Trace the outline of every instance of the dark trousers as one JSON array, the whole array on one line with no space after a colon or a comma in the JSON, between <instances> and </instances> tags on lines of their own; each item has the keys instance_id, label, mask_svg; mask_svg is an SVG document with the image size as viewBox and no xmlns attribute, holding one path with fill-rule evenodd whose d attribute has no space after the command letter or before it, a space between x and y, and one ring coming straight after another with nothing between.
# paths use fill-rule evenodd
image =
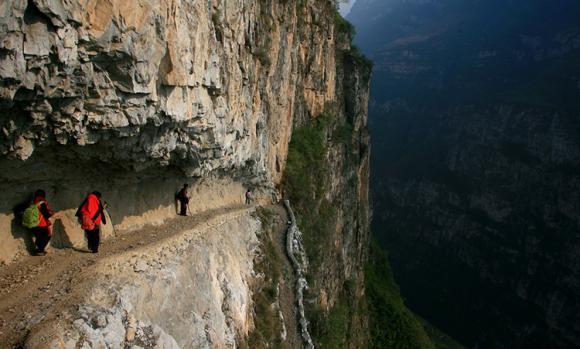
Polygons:
<instances>
[{"instance_id":1,"label":"dark trousers","mask_svg":"<svg viewBox=\"0 0 580 349\"><path fill-rule=\"evenodd\" d=\"M85 232L87 239L88 243L88 247L93 253L97 253L98 251L99 246L100 242L100 227L96 226L97 227L93 230L85 230Z\"/></svg>"},{"instance_id":2,"label":"dark trousers","mask_svg":"<svg viewBox=\"0 0 580 349\"><path fill-rule=\"evenodd\" d=\"M187 210L188 204L184 202L180 202L180 215L185 216L187 215Z\"/></svg>"},{"instance_id":3,"label":"dark trousers","mask_svg":"<svg viewBox=\"0 0 580 349\"><path fill-rule=\"evenodd\" d=\"M37 253L44 252L45 248L48 244L50 240L49 229L48 227L35 227L37 228L32 228L32 233L35 238L35 242L36 250Z\"/></svg>"}]
</instances>

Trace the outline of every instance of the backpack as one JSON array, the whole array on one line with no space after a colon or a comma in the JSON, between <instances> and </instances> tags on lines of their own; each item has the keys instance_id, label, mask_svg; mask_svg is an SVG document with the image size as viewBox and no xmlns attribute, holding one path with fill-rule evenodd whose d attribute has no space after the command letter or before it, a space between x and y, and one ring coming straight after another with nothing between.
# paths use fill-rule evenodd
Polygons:
<instances>
[{"instance_id":1,"label":"backpack","mask_svg":"<svg viewBox=\"0 0 580 349\"><path fill-rule=\"evenodd\" d=\"M41 214L38 206L43 203L45 202L42 201L37 204L33 202L31 205L26 208L23 214L22 221L22 225L27 228L33 228L37 227L40 223L40 214Z\"/></svg>"},{"instance_id":2,"label":"backpack","mask_svg":"<svg viewBox=\"0 0 580 349\"><path fill-rule=\"evenodd\" d=\"M88 196L81 204L76 211L75 216L77 217L82 229L86 231L92 231L97 228L97 226L94 221L101 215L103 224L106 224L106 217L103 212L104 208L99 199L99 208L94 216L95 217L90 217L87 213L82 211L83 207L88 204Z\"/></svg>"},{"instance_id":3,"label":"backpack","mask_svg":"<svg viewBox=\"0 0 580 349\"><path fill-rule=\"evenodd\" d=\"M81 228L86 231L91 231L95 229L97 227L96 226L93 220L88 214L82 213L81 216Z\"/></svg>"}]
</instances>

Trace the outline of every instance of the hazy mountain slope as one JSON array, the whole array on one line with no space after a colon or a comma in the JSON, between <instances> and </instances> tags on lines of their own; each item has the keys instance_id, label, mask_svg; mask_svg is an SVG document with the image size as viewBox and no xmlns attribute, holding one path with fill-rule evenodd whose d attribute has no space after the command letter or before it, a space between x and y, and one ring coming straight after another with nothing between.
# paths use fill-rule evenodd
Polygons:
<instances>
[{"instance_id":1,"label":"hazy mountain slope","mask_svg":"<svg viewBox=\"0 0 580 349\"><path fill-rule=\"evenodd\" d=\"M580 137L580 5L573 1L552 2L536 1L382 1L358 0L349 17L358 29L357 43L375 62L371 100L370 121L373 138L372 178L374 202L374 230L380 233L390 252L395 274L411 307L432 322L471 347L498 348L567 348L579 345L580 268L578 262L580 247Z\"/></svg>"}]
</instances>

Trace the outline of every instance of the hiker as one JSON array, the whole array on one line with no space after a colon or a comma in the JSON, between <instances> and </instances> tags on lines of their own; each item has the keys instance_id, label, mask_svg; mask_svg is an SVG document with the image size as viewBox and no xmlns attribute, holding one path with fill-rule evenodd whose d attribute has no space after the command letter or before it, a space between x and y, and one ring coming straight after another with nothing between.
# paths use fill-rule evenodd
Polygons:
<instances>
[{"instance_id":1,"label":"hiker","mask_svg":"<svg viewBox=\"0 0 580 349\"><path fill-rule=\"evenodd\" d=\"M22 220L22 224L30 230L34 238L35 248L34 255L46 255L45 249L49 242L52 235L52 231L51 227L52 223L49 219L54 214L49 207L46 198L45 190L39 189L34 192L33 202L24 212Z\"/></svg>"},{"instance_id":2,"label":"hiker","mask_svg":"<svg viewBox=\"0 0 580 349\"><path fill-rule=\"evenodd\" d=\"M253 199L252 197L252 193L250 189L248 189L245 194L245 203L249 205L251 204Z\"/></svg>"},{"instance_id":3,"label":"hiker","mask_svg":"<svg viewBox=\"0 0 580 349\"><path fill-rule=\"evenodd\" d=\"M189 197L187 192L188 188L188 183L184 184L182 189L181 189L177 195L177 198L180 204L180 211L179 215L183 216L187 216L187 212L189 200Z\"/></svg>"},{"instance_id":4,"label":"hiker","mask_svg":"<svg viewBox=\"0 0 580 349\"><path fill-rule=\"evenodd\" d=\"M92 253L98 253L98 250L100 242L100 223L106 224L106 217L104 213L104 207L101 201L101 193L97 191L94 191L84 200L77 210L76 215L80 220L82 229L84 230L87 238L88 246Z\"/></svg>"}]
</instances>

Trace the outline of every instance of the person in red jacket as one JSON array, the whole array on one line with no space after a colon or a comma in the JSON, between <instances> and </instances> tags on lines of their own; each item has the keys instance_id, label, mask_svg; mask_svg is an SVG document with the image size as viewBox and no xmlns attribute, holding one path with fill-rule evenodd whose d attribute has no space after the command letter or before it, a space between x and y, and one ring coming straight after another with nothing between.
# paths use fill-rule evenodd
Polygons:
<instances>
[{"instance_id":1,"label":"person in red jacket","mask_svg":"<svg viewBox=\"0 0 580 349\"><path fill-rule=\"evenodd\" d=\"M39 225L31 229L31 231L35 239L34 240L36 248L34 255L46 255L45 249L49 242L52 234L51 226L52 224L49 219L54 214L50 208L46 199L46 194L44 190L40 189L35 191L34 196L34 204L36 204L39 210Z\"/></svg>"},{"instance_id":2,"label":"person in red jacket","mask_svg":"<svg viewBox=\"0 0 580 349\"><path fill-rule=\"evenodd\" d=\"M100 224L106 224L106 217L104 213L104 207L101 201L101 192L95 191L88 195L88 196L77 210L76 216L80 218L82 228L85 232L88 243L88 247L92 253L97 253L100 243Z\"/></svg>"}]
</instances>

